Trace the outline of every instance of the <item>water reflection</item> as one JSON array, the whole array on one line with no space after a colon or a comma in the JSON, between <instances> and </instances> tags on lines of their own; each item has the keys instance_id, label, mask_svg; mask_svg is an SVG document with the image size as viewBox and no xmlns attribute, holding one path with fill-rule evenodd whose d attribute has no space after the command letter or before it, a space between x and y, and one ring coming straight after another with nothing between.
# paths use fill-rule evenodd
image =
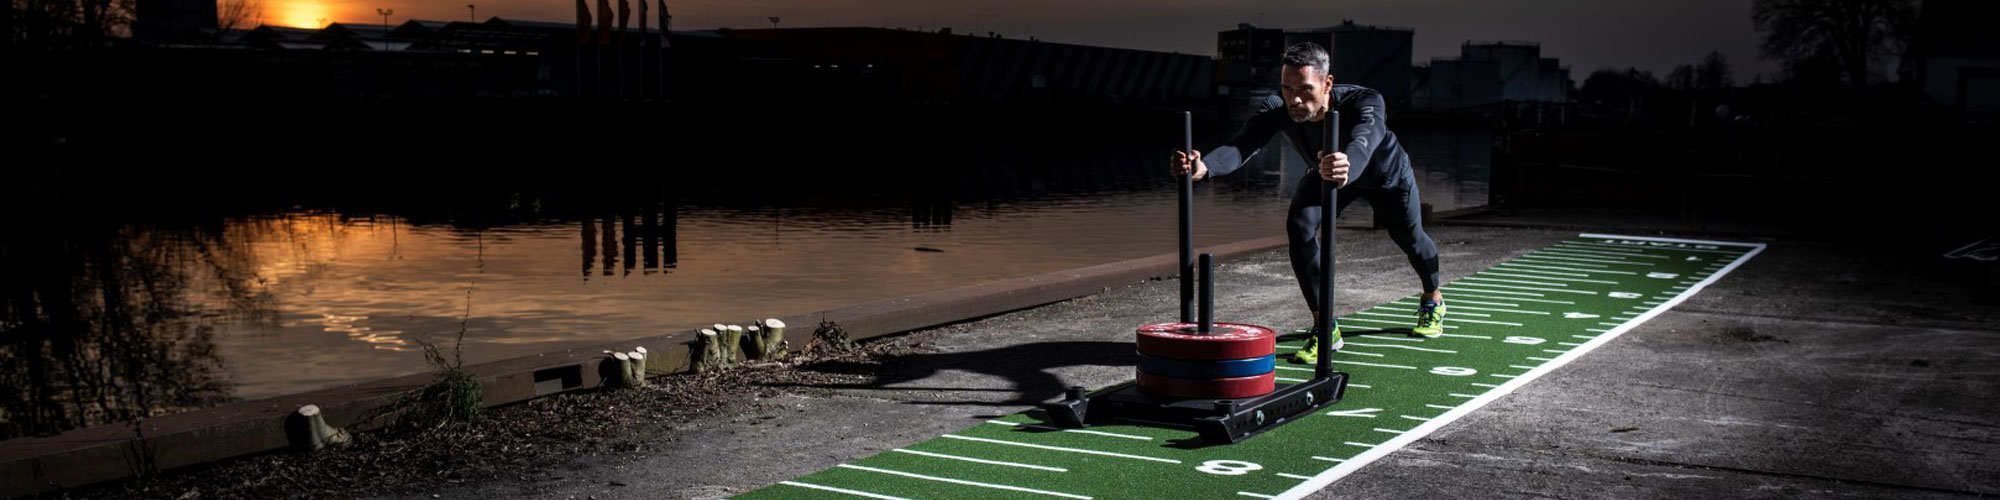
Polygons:
<instances>
[{"instance_id":1,"label":"water reflection","mask_svg":"<svg viewBox=\"0 0 2000 500\"><path fill-rule=\"evenodd\" d=\"M268 323L275 306L258 275L256 258L230 237L226 225L203 225L165 228L134 225L25 218L0 236L0 282L6 283L0 311L0 439L53 433L91 423L135 419L210 405L230 398L230 383L216 348L213 321L228 320L245 324Z\"/></svg>"}]
</instances>

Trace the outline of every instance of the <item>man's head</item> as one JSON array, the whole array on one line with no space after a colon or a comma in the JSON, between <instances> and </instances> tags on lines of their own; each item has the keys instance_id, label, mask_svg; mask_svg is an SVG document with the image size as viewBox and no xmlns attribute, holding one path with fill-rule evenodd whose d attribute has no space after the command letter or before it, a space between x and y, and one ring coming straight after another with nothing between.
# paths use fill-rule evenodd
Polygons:
<instances>
[{"instance_id":1,"label":"man's head","mask_svg":"<svg viewBox=\"0 0 2000 500\"><path fill-rule=\"evenodd\" d=\"M1282 59L1281 78L1281 93L1290 116L1296 122L1321 121L1330 103L1330 93L1333 79L1330 73L1330 57L1324 48L1311 42L1301 42L1287 48Z\"/></svg>"}]
</instances>

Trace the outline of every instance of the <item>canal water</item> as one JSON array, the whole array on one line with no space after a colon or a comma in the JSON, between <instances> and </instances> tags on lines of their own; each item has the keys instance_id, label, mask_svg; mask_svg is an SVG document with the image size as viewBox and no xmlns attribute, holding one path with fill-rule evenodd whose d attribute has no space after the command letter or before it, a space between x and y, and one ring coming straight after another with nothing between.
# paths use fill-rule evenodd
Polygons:
<instances>
[{"instance_id":1,"label":"canal water","mask_svg":"<svg viewBox=\"0 0 2000 500\"><path fill-rule=\"evenodd\" d=\"M154 158L201 139L188 133L106 137L42 157L47 166L0 189L0 407L0 440L428 371L420 342L449 346L462 331L464 362L477 363L725 323L739 323L954 287L1174 252L1174 184L1163 172L1181 125L1173 114L1071 113L1057 121L1033 109L995 120L966 120L958 113L913 112L855 121L862 113L824 113L782 123L797 144L773 144L770 124L728 113L673 122L669 148L639 126L551 127L556 121L469 105L452 113L485 113L456 121L465 130L392 120L387 138L446 132L427 145L389 149L335 147L342 129L318 135L264 127L234 145L246 159L189 167L161 165ZM1305 172L1272 154L1236 175L1197 186L1196 244L1210 245L1281 234L1288 183ZM1486 136L1409 133L1427 199L1443 211L1485 199L1486 159L1429 153L1427 149L1483 151ZM615 143L660 146L630 162L604 163L578 145ZM1230 129L1201 123L1196 130L1211 144ZM1347 218L1365 222L1368 211L1359 204ZM544 123L523 133L513 124ZM608 140L591 132L623 131Z\"/></svg>"}]
</instances>

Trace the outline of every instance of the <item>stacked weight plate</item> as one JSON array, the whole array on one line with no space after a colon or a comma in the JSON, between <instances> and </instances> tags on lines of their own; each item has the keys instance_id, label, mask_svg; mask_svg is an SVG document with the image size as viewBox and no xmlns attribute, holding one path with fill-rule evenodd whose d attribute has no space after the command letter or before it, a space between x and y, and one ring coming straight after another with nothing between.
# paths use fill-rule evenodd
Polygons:
<instances>
[{"instance_id":1,"label":"stacked weight plate","mask_svg":"<svg viewBox=\"0 0 2000 500\"><path fill-rule=\"evenodd\" d=\"M1137 333L1137 350L1140 357L1137 374L1137 390L1156 397L1199 399L1229 399L1254 397L1267 394L1275 390L1275 332L1262 326L1216 322L1208 333L1201 333L1194 323L1162 323L1141 327Z\"/></svg>"}]
</instances>

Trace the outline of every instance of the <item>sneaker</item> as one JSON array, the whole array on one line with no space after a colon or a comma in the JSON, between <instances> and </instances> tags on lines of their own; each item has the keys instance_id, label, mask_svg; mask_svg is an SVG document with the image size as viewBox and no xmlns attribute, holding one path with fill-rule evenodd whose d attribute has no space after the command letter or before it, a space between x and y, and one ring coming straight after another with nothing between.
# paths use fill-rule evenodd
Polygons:
<instances>
[{"instance_id":1,"label":"sneaker","mask_svg":"<svg viewBox=\"0 0 2000 500\"><path fill-rule=\"evenodd\" d=\"M1292 359L1300 363L1310 364L1318 362L1318 337L1311 335L1313 329L1299 329L1294 332L1308 335L1306 344L1292 355ZM1331 335L1333 344L1329 347L1331 351L1338 351L1344 348L1344 340L1337 325Z\"/></svg>"},{"instance_id":2,"label":"sneaker","mask_svg":"<svg viewBox=\"0 0 2000 500\"><path fill-rule=\"evenodd\" d=\"M1447 312L1444 304L1438 302L1424 301L1417 312L1417 324L1411 331L1414 336L1420 336L1426 338L1437 338L1441 336L1443 331L1443 318Z\"/></svg>"}]
</instances>

